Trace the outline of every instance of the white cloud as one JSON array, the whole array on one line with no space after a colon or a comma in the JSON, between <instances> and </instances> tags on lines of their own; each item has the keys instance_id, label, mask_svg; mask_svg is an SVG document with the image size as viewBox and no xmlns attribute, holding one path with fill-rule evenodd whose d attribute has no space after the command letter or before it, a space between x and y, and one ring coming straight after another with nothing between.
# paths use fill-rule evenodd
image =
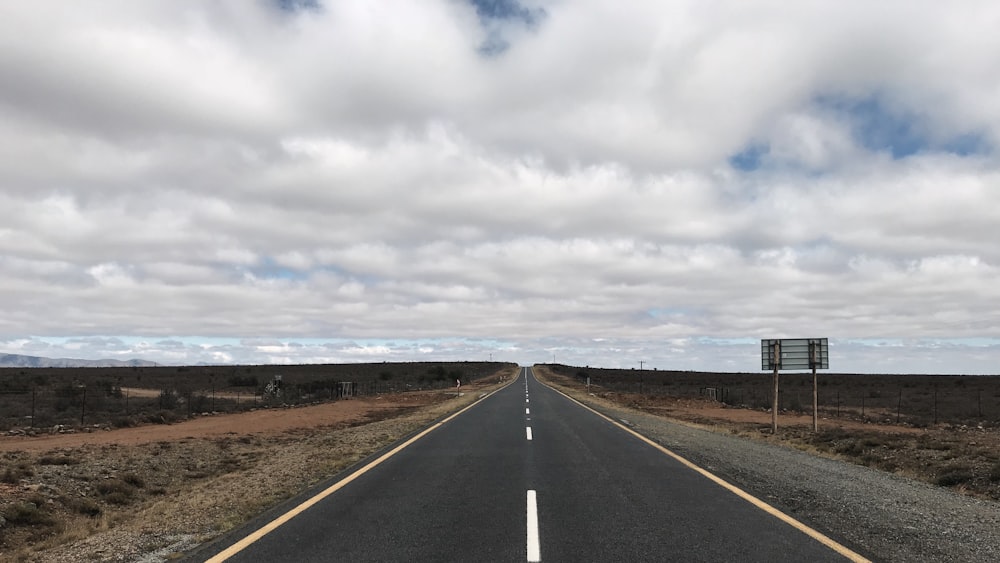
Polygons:
<instances>
[{"instance_id":1,"label":"white cloud","mask_svg":"<svg viewBox=\"0 0 1000 563\"><path fill-rule=\"evenodd\" d=\"M904 343L894 362L922 370L985 369L996 348L982 347L962 361L969 339L1000 339L997 313L999 252L991 237L1000 218L1000 74L993 2L970 2L957 11L932 1L867 3L701 2L539 2L546 15L533 23L480 20L470 4L444 1L330 2L318 10L286 14L267 2L62 4L19 4L7 8L0 24L0 159L0 340L4 350L120 356L131 353L170 363L348 361L364 358L484 357L504 349L521 361L544 360L553 349L569 363L623 365L622 353L689 369L753 369L754 346L718 342L804 334L842 339L844 352L871 360L869 341L886 338ZM951 341L936 364L923 351ZM484 55L483 44L504 40L508 48Z\"/></svg>"}]
</instances>

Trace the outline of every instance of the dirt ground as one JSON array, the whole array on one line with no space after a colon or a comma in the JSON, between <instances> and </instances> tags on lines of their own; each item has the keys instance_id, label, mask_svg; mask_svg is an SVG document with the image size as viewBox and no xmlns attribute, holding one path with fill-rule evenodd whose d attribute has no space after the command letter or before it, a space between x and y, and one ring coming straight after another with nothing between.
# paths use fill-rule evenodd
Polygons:
<instances>
[{"instance_id":1,"label":"dirt ground","mask_svg":"<svg viewBox=\"0 0 1000 563\"><path fill-rule=\"evenodd\" d=\"M255 516L263 510L314 485L445 414L460 409L502 385L495 378L455 390L415 392L359 398L303 407L261 409L239 414L199 416L185 422L118 429L97 428L36 436L3 436L0 443L0 561L34 562L167 560ZM765 440L952 488L981 498L1000 499L1000 431L988 428L941 425L922 428L827 417L820 420L820 433L812 433L812 414L780 412L778 436L772 435L770 412L728 407L713 401L620 393L593 389L592 397L717 431ZM587 394L586 388L537 368L536 375L575 393Z\"/></svg>"},{"instance_id":2,"label":"dirt ground","mask_svg":"<svg viewBox=\"0 0 1000 563\"><path fill-rule=\"evenodd\" d=\"M258 409L247 413L199 416L183 422L120 429L96 428L35 436L3 436L0 443L0 561L50 562L167 560L255 516L267 508L317 484L444 415L464 407L501 385L495 377L456 389L413 392L357 398L302 407Z\"/></svg>"},{"instance_id":3,"label":"dirt ground","mask_svg":"<svg viewBox=\"0 0 1000 563\"><path fill-rule=\"evenodd\" d=\"M410 392L412 393L366 397L305 407L264 409L238 414L199 416L190 420L170 425L149 425L125 429L90 428L83 432L76 431L30 437L18 436L0 436L0 452L11 451L39 452L90 445L115 444L124 446L185 439L201 439L231 435L275 435L293 430L347 424L364 421L377 413L382 417L390 417L392 412L420 407L435 402L442 395L437 392ZM771 413L764 411L728 407L715 401L653 396L646 397L616 393L602 393L603 396L651 413L695 423L771 427ZM796 413L780 413L778 425L782 428L812 428L812 415ZM873 424L841 419L833 420L821 417L820 426L856 430L871 430ZM893 425L879 425L881 431L914 434L926 433L923 429Z\"/></svg>"},{"instance_id":4,"label":"dirt ground","mask_svg":"<svg viewBox=\"0 0 1000 563\"><path fill-rule=\"evenodd\" d=\"M89 428L85 431L75 431L35 436L0 436L0 452L13 451L38 452L91 445L115 444L121 446L131 446L162 441L173 441L183 439L200 439L237 435L275 435L294 430L349 424L364 421L376 415L382 418L392 417L393 412L409 410L437 402L443 395L439 392L412 392L372 397L359 397L347 400L295 408L270 408L235 414L201 416L175 424L151 425L120 429L111 429L107 427Z\"/></svg>"},{"instance_id":5,"label":"dirt ground","mask_svg":"<svg viewBox=\"0 0 1000 563\"><path fill-rule=\"evenodd\" d=\"M602 393L603 396L616 398L620 402L627 403L631 402L633 406L647 412L690 422L708 425L742 426L748 428L771 428L772 416L769 411L730 407L717 401L656 396L645 397L608 393ZM811 429L813 424L812 414L789 412L780 412L778 419L779 429ZM834 419L821 414L818 423L820 428L836 428L859 431L873 429L873 423L850 420L846 418ZM908 425L878 424L881 431L918 435L925 431Z\"/></svg>"},{"instance_id":6,"label":"dirt ground","mask_svg":"<svg viewBox=\"0 0 1000 563\"><path fill-rule=\"evenodd\" d=\"M554 374L545 367L535 367L536 376L573 394L613 403L711 430L777 443L818 455L850 462L955 490L971 496L995 501L1000 500L1000 429L990 425L971 425L940 423L920 427L895 423L895 414L869 409L867 419L859 420L846 413L844 417L835 417L820 410L819 432L813 432L812 413L781 411L778 417L778 434L772 433L772 416L769 410L731 407L713 400L608 391L595 386L590 389L572 378Z\"/></svg>"}]
</instances>

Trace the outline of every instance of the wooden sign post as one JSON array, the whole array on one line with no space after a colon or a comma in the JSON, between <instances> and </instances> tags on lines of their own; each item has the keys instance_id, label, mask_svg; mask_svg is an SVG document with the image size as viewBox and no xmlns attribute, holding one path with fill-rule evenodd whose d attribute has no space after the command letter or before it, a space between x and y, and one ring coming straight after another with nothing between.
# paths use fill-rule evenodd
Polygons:
<instances>
[{"instance_id":1,"label":"wooden sign post","mask_svg":"<svg viewBox=\"0 0 1000 563\"><path fill-rule=\"evenodd\" d=\"M812 370L813 396L813 429L814 433L818 432L818 394L817 373L818 343L810 340L809 345L809 349L810 363Z\"/></svg>"},{"instance_id":2,"label":"wooden sign post","mask_svg":"<svg viewBox=\"0 0 1000 563\"><path fill-rule=\"evenodd\" d=\"M777 416L779 405L779 370L802 370L811 369L813 377L813 431L818 432L818 398L817 369L829 369L829 358L828 339L824 338L817 339L770 339L761 341L762 370L773 370L772 432L777 434Z\"/></svg>"},{"instance_id":3,"label":"wooden sign post","mask_svg":"<svg viewBox=\"0 0 1000 563\"><path fill-rule=\"evenodd\" d=\"M781 364L781 342L777 341L772 344L773 349L772 353L772 357L778 359L774 362L773 377L773 390L772 413L772 433L777 434L777 418L779 406L779 371Z\"/></svg>"}]
</instances>

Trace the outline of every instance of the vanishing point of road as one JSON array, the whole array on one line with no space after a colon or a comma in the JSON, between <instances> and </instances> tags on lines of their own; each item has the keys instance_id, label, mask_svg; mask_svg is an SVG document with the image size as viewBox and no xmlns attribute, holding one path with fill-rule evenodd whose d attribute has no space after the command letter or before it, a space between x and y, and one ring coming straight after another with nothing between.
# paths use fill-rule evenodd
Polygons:
<instances>
[{"instance_id":1,"label":"vanishing point of road","mask_svg":"<svg viewBox=\"0 0 1000 563\"><path fill-rule=\"evenodd\" d=\"M327 484L320 493L304 498L290 509L232 533L194 553L200 559L216 562L440 561L444 562L719 561L771 562L788 561L865 561L864 557L815 530L791 518L638 435L538 382L529 368L522 368L519 377L512 383Z\"/></svg>"}]
</instances>

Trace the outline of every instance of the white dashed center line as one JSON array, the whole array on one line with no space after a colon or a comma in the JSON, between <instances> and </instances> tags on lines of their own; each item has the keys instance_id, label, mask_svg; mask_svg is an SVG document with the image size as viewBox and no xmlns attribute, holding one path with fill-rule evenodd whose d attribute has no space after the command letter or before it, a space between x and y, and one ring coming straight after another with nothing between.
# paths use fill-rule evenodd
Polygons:
<instances>
[{"instance_id":1,"label":"white dashed center line","mask_svg":"<svg viewBox=\"0 0 1000 563\"><path fill-rule=\"evenodd\" d=\"M536 490L527 490L527 562L541 562L537 511Z\"/></svg>"},{"instance_id":2,"label":"white dashed center line","mask_svg":"<svg viewBox=\"0 0 1000 563\"><path fill-rule=\"evenodd\" d=\"M526 436L527 440L531 441L532 439L532 432L531 427L526 427Z\"/></svg>"},{"instance_id":3,"label":"white dashed center line","mask_svg":"<svg viewBox=\"0 0 1000 563\"><path fill-rule=\"evenodd\" d=\"M526 415L530 414L530 410L531 409L527 408L526 407L525 412Z\"/></svg>"}]
</instances>

